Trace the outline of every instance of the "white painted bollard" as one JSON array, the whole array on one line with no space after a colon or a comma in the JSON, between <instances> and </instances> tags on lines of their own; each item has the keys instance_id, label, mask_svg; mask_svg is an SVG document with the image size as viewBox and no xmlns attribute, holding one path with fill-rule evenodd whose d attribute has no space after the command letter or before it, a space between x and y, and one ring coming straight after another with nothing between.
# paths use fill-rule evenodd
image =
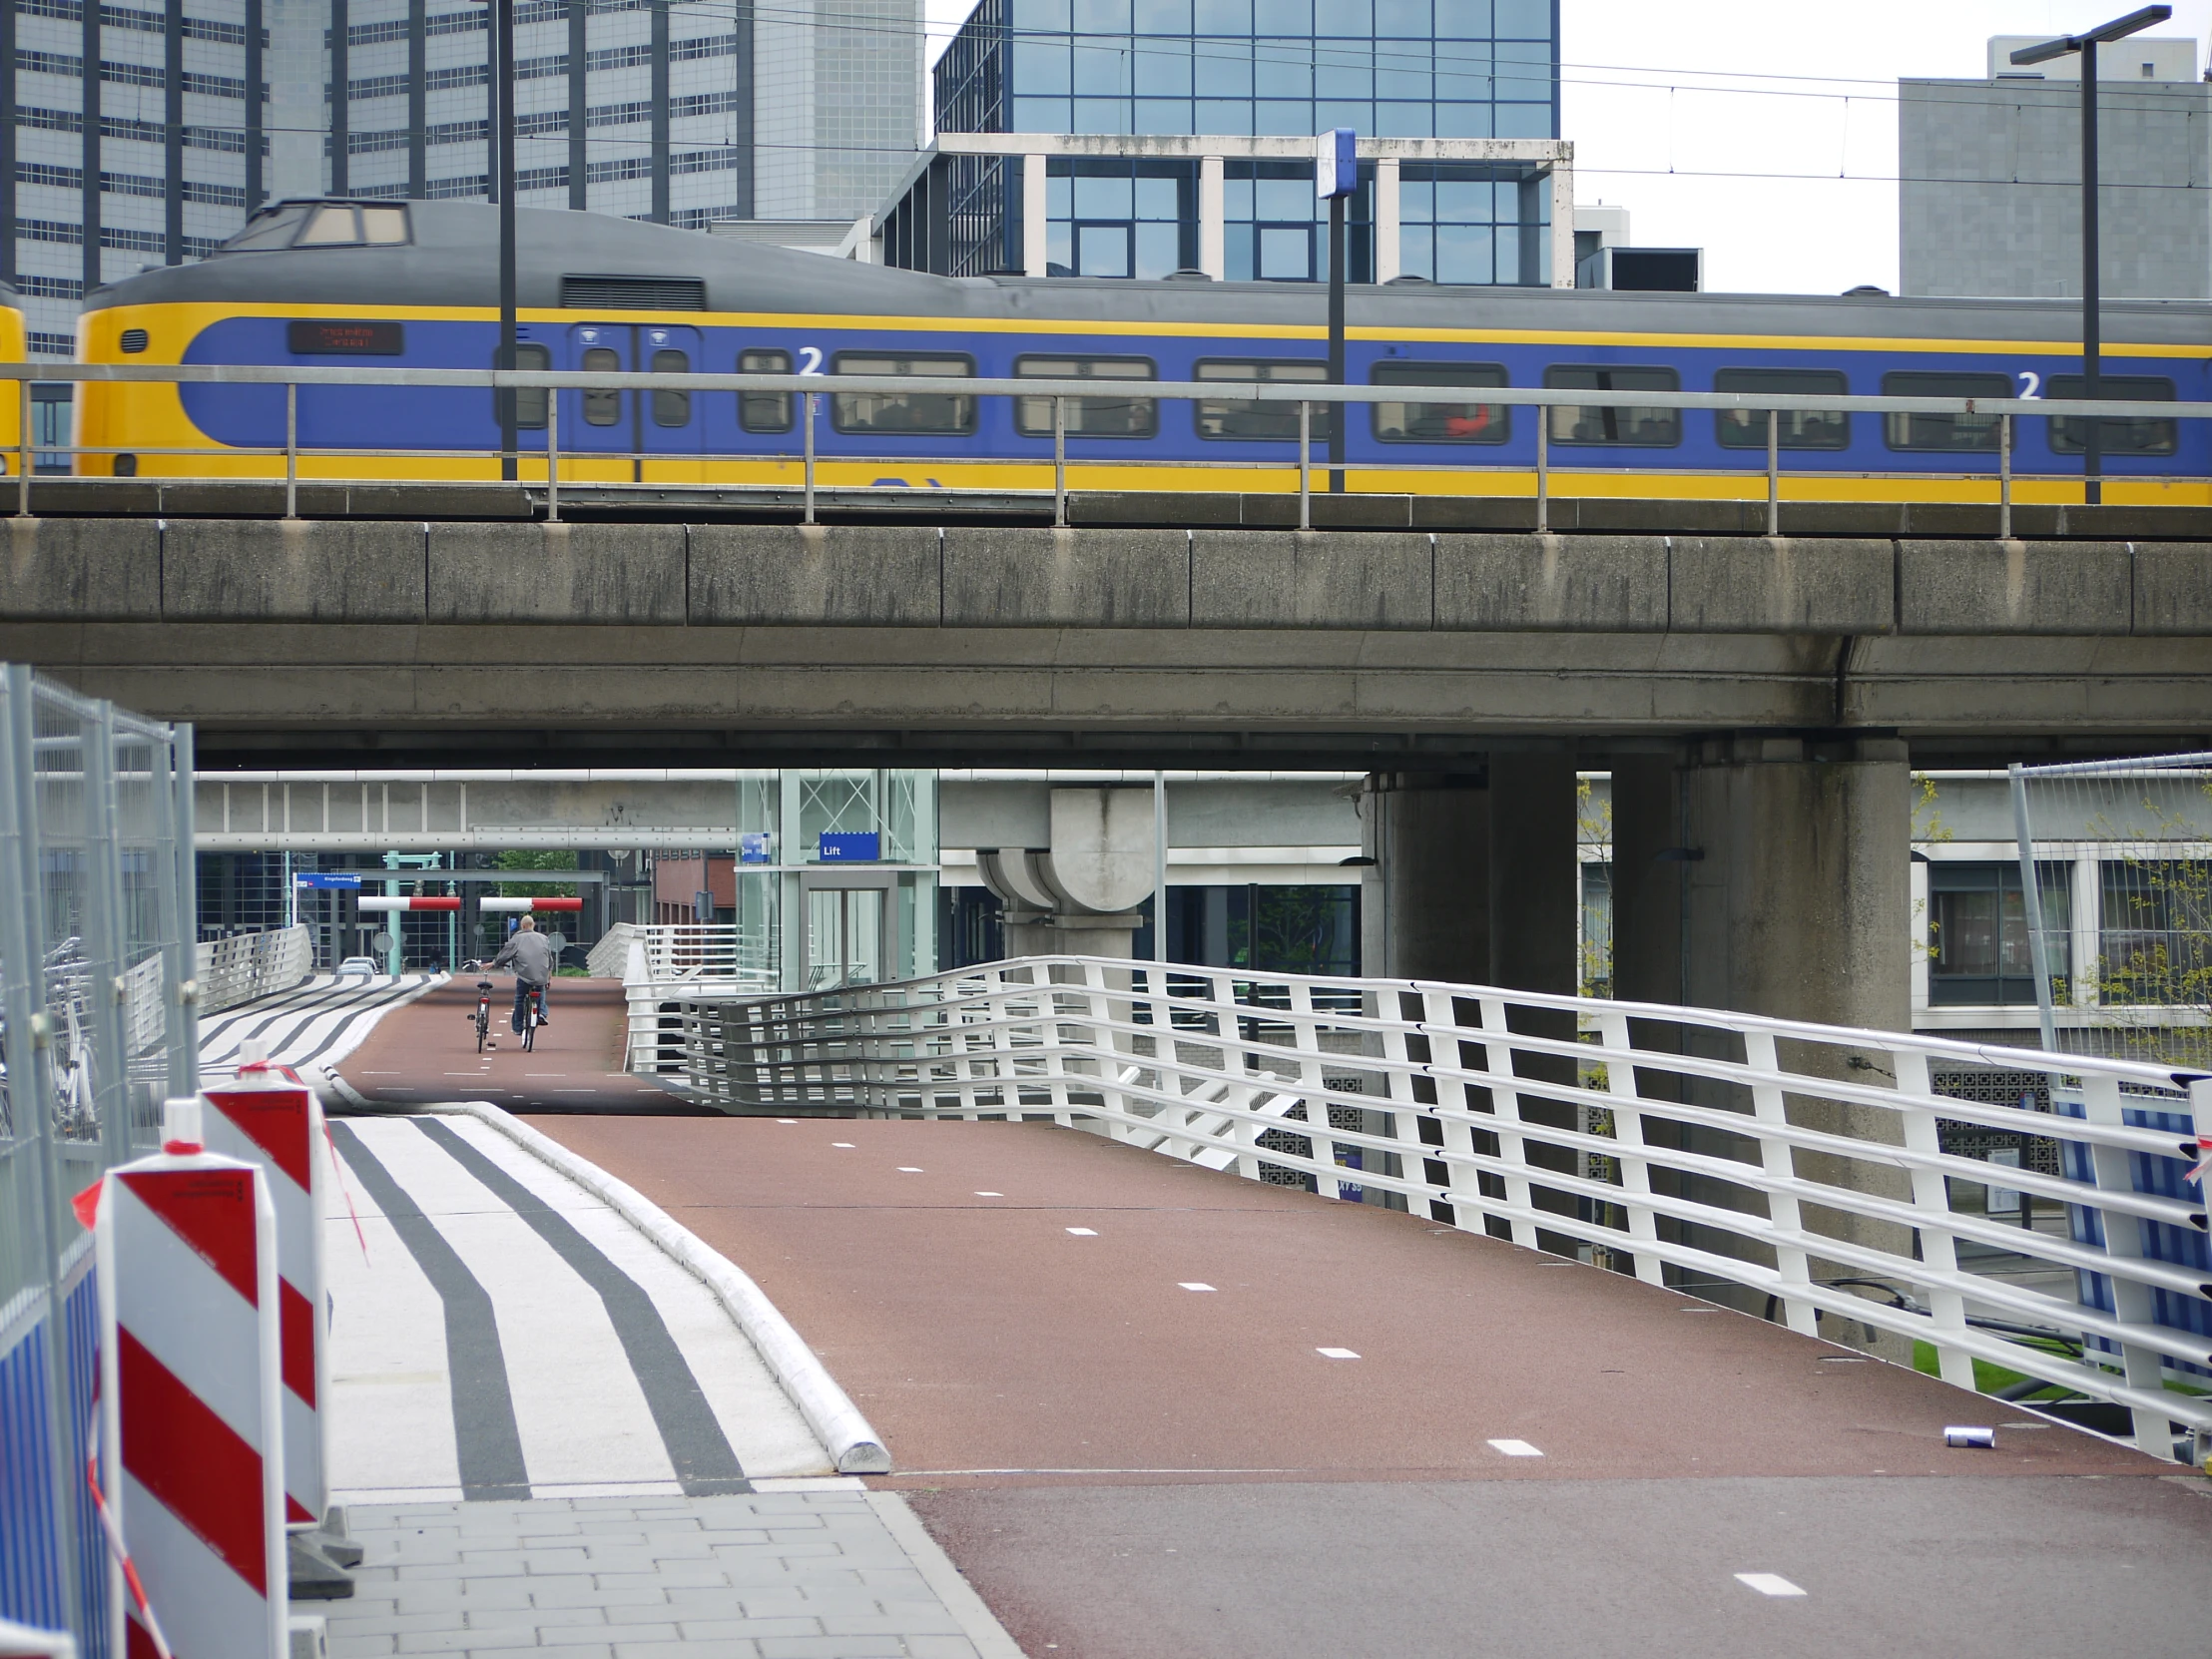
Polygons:
<instances>
[{"instance_id":1,"label":"white painted bollard","mask_svg":"<svg viewBox=\"0 0 2212 1659\"><path fill-rule=\"evenodd\" d=\"M112 1170L103 1178L95 1227L102 1321L102 1487L156 1619L178 1659L278 1659L285 1653L287 1576L282 1509L279 1333L275 1214L266 1177L256 1165L205 1151L201 1101L168 1102L162 1152ZM131 1602L119 1558L109 1577L110 1629L128 1637L116 1645L133 1659L157 1649Z\"/></svg>"},{"instance_id":2,"label":"white painted bollard","mask_svg":"<svg viewBox=\"0 0 2212 1659\"><path fill-rule=\"evenodd\" d=\"M328 1399L328 1335L322 1245L324 1171L322 1111L314 1092L269 1064L266 1040L250 1037L241 1044L241 1064L235 1083L204 1091L206 1140L210 1152L260 1165L267 1177L276 1215L283 1420L285 1520L295 1526L318 1526L327 1510L327 1430L322 1403Z\"/></svg>"}]
</instances>

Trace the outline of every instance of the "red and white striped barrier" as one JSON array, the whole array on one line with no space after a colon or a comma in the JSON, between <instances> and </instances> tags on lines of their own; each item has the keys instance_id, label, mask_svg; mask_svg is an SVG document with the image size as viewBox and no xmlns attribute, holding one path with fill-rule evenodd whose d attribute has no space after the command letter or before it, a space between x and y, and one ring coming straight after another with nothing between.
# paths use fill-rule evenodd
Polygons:
<instances>
[{"instance_id":1,"label":"red and white striped barrier","mask_svg":"<svg viewBox=\"0 0 2212 1659\"><path fill-rule=\"evenodd\" d=\"M364 894L355 899L357 911L364 913L410 912L456 912L462 907L459 895L396 896Z\"/></svg>"},{"instance_id":2,"label":"red and white striped barrier","mask_svg":"<svg viewBox=\"0 0 2212 1659\"><path fill-rule=\"evenodd\" d=\"M517 896L491 895L478 900L481 910L486 913L511 913L531 911L581 912L584 900L579 896Z\"/></svg>"},{"instance_id":3,"label":"red and white striped barrier","mask_svg":"<svg viewBox=\"0 0 2212 1659\"><path fill-rule=\"evenodd\" d=\"M260 1165L267 1176L276 1213L283 1418L285 1520L294 1525L318 1525L328 1508L326 1426L322 1406L328 1395L328 1338L322 1250L324 1174L322 1110L313 1091L269 1064L266 1040L250 1037L241 1044L241 1064L235 1083L207 1090L206 1140L209 1151Z\"/></svg>"},{"instance_id":4,"label":"red and white striped barrier","mask_svg":"<svg viewBox=\"0 0 2212 1659\"><path fill-rule=\"evenodd\" d=\"M102 1317L102 1443L106 1503L126 1539L146 1595L178 1659L280 1659L286 1648L287 1576L283 1525L276 1221L267 1178L256 1165L206 1152L201 1136L202 1104L196 1099L168 1103L163 1152L108 1171L101 1185L95 1229ZM119 1560L109 1580L110 1629L129 1631L123 1652L131 1659L156 1653L155 1640L128 1598Z\"/></svg>"}]
</instances>

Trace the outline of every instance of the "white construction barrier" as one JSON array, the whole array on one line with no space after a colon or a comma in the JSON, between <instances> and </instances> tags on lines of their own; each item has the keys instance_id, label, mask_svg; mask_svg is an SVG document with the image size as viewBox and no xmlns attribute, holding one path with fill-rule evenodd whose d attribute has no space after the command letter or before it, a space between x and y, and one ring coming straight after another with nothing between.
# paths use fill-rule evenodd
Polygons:
<instances>
[{"instance_id":1,"label":"white construction barrier","mask_svg":"<svg viewBox=\"0 0 2212 1659\"><path fill-rule=\"evenodd\" d=\"M194 1098L167 1103L163 1151L111 1170L100 1187L96 1228L102 1324L102 1486L156 1620L179 1659L280 1659L287 1649L276 1217L267 1179L257 1165L208 1153L201 1134L202 1104ZM109 1570L110 1630L129 1633L118 1646L132 1656L161 1650L127 1591L119 1557Z\"/></svg>"},{"instance_id":2,"label":"white construction barrier","mask_svg":"<svg viewBox=\"0 0 2212 1659\"><path fill-rule=\"evenodd\" d=\"M269 1064L267 1040L249 1037L241 1046L242 1064L234 1083L204 1091L206 1141L211 1152L260 1165L268 1181L276 1213L282 1395L285 1520L296 1527L318 1525L328 1508L325 1401L328 1397L328 1348L322 1246L324 1172L322 1110L314 1091Z\"/></svg>"}]
</instances>

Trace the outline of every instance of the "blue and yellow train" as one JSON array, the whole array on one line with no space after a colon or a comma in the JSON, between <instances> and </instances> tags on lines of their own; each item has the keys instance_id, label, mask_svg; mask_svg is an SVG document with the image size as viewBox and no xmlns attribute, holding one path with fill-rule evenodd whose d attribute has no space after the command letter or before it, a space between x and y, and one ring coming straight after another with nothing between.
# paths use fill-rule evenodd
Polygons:
<instances>
[{"instance_id":1,"label":"blue and yellow train","mask_svg":"<svg viewBox=\"0 0 2212 1659\"><path fill-rule=\"evenodd\" d=\"M835 390L837 375L1082 379L1099 389L1066 409L1069 484L1081 488L1296 489L1297 407L1243 398L1160 399L1142 394L1146 380L1314 383L1326 377L1323 295L1312 285L930 276L589 214L519 211L519 367L564 370L823 374L819 481L1007 488L1049 487L1053 440L1050 399ZM1558 494L1726 498L1764 492L1767 415L1607 405L1608 389L2017 397L2080 395L2078 311L2065 301L1755 296L1455 287L1406 282L1354 288L1349 301L1348 378L1393 394L1349 412L1346 484L1353 490L1532 494L1537 412L1481 402L1483 386L1586 389L1591 401L1549 411L1551 485ZM79 326L84 362L490 367L496 346L496 210L468 203L327 200L276 204L204 263L149 272L94 291ZM563 390L556 394L561 478L581 482L792 483L801 473L795 398L783 392ZM1993 415L1878 415L1809 410L1779 417L1785 494L1792 499L1990 500L1994 495L1999 428ZM87 384L76 407L81 472L263 477L282 469L284 390L274 385ZM496 478L498 418L489 390L306 385L296 395L304 477ZM2212 393L2212 304L2130 300L2106 308L2105 396L2200 402ZM2205 505L2212 502L2212 421L2106 420L2106 501ZM2016 500L2081 500L2081 422L2022 419L2012 453ZM519 393L524 478L544 478L548 393ZM1252 462L1248 473L1192 464Z\"/></svg>"},{"instance_id":2,"label":"blue and yellow train","mask_svg":"<svg viewBox=\"0 0 2212 1659\"><path fill-rule=\"evenodd\" d=\"M25 318L18 302L18 291L12 284L0 279L0 362L13 364L25 361L27 340ZM11 384L0 385L0 474L15 477L19 463L22 409L21 387Z\"/></svg>"}]
</instances>

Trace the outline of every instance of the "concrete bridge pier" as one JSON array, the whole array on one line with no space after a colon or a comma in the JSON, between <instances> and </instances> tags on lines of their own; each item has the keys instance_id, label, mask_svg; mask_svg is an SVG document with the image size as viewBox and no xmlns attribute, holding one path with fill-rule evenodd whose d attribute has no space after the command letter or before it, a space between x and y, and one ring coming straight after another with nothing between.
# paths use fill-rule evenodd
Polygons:
<instances>
[{"instance_id":1,"label":"concrete bridge pier","mask_svg":"<svg viewBox=\"0 0 2212 1659\"><path fill-rule=\"evenodd\" d=\"M1806 1021L1897 1030L1910 1029L1910 868L1911 775L1905 742L1888 735L1827 740L1749 735L1702 740L1669 757L1629 757L1614 765L1614 994L1625 999L1678 1002ZM1800 1152L1794 1164L1800 1176L1909 1200L1906 1175ZM1886 1138L1894 1126L1845 1106L1786 1100L1791 1121L1864 1139ZM1803 1219L1809 1230L1910 1251L1909 1242L1878 1224L1807 1206ZM1835 1074L1891 1082L1879 1056L1840 1053ZM1716 1183L1698 1197L1757 1209L1763 1199ZM1848 1269L1816 1259L1809 1268L1816 1278L1842 1278ZM1832 1321L1824 1335L1863 1342L1862 1330ZM1708 1103L1750 1112L1753 1100L1715 1097ZM1783 1051L1783 1065L1811 1066L1813 1055ZM1685 1241L1720 1249L1718 1240Z\"/></svg>"}]
</instances>

